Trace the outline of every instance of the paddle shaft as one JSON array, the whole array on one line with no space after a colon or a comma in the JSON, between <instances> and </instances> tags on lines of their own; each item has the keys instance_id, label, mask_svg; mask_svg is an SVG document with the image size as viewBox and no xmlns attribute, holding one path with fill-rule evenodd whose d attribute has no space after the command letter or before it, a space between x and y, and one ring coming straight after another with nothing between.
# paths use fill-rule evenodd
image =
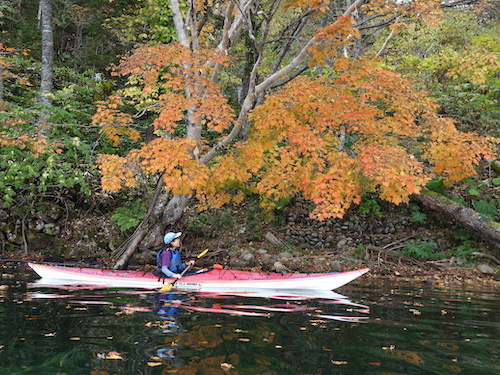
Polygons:
<instances>
[{"instance_id":1,"label":"paddle shaft","mask_svg":"<svg viewBox=\"0 0 500 375\"><path fill-rule=\"evenodd\" d=\"M181 272L180 276L182 277L187 271L191 266L191 264L190 264ZM181 278L176 278L170 285L170 287L174 287L172 286Z\"/></svg>"}]
</instances>

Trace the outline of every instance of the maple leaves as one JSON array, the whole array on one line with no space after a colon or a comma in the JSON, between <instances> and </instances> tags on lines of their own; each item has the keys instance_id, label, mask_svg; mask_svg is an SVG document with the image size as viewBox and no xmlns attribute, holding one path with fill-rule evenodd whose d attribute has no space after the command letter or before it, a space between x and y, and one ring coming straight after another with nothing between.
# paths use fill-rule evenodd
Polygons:
<instances>
[{"instance_id":1,"label":"maple leaves","mask_svg":"<svg viewBox=\"0 0 500 375\"><path fill-rule=\"evenodd\" d=\"M99 163L103 175L102 184L106 190L117 190L124 186L132 187L146 175L161 174L167 188L175 194L196 195L199 209L241 201L247 193L260 194L262 206L270 212L280 200L299 192L317 205L311 215L319 219L343 215L352 204L359 203L363 194L368 191L376 191L380 197L396 204L408 201L409 196L420 191L436 174L451 182L474 174L474 167L483 156L492 157L495 140L458 132L452 121L435 115L437 104L396 73L382 68L377 60L351 60L338 54L360 34L348 12L331 25L317 29L304 49L309 55L308 67L324 66L331 77L298 76L279 91L269 92L262 103L256 100L249 105L250 133L245 141L236 142L234 137L223 138L246 125L247 113L241 111L237 123L234 112L214 76L218 76L231 62L229 55L223 54L216 48L187 47L177 43L139 46L113 70L115 74L127 76L129 86L99 105L94 121L116 146L123 135L137 141L140 135L128 125L137 117L121 112L123 107L133 105L139 113L153 115L152 123L156 138L132 150L125 156L101 155ZM388 11L397 14L411 10L433 17L439 14L439 2L431 0L422 2L392 3ZM287 9L309 7L319 14L325 11L327 3L322 1L306 2L300 0L287 2ZM375 10L389 3L375 0L369 5ZM206 157L207 153L219 154L216 158ZM334 71L328 65L333 61Z\"/></svg>"},{"instance_id":2,"label":"maple leaves","mask_svg":"<svg viewBox=\"0 0 500 375\"><path fill-rule=\"evenodd\" d=\"M353 25L355 24L351 17L339 16L336 22L328 26L318 29L316 35L318 42L311 46L308 50L312 53L312 57L309 62L310 67L326 65L325 64L330 60L332 56L336 56L341 48L346 45L353 42L360 37L359 30Z\"/></svg>"},{"instance_id":3,"label":"maple leaves","mask_svg":"<svg viewBox=\"0 0 500 375\"><path fill-rule=\"evenodd\" d=\"M178 194L191 194L193 189L199 186L206 177L206 168L191 156L190 152L193 148L194 142L188 139L173 139L157 138L138 149L134 149L124 157L113 155L99 155L98 162L103 176L101 182L103 189L110 191L116 191L124 187L135 187L138 180L143 179L145 175L161 173L167 187Z\"/></svg>"},{"instance_id":4,"label":"maple leaves","mask_svg":"<svg viewBox=\"0 0 500 375\"><path fill-rule=\"evenodd\" d=\"M192 111L192 117L208 128L217 132L220 132L232 126L234 114L221 92L220 87L211 80L211 74L216 64L227 65L228 58L215 49L198 49L194 52L178 43L172 43L167 45L160 44L154 45L143 45L134 50L131 56L123 61L114 69L115 74L127 75L130 83L142 85L142 93L132 93L134 100L140 95L149 95L159 102L155 109L158 115L153 124L156 130L161 129L171 133L184 117L186 111ZM142 104L148 104L144 100Z\"/></svg>"},{"instance_id":5,"label":"maple leaves","mask_svg":"<svg viewBox=\"0 0 500 375\"><path fill-rule=\"evenodd\" d=\"M206 180L207 168L197 158L204 145L200 136L203 128L216 134L225 131L234 122L234 114L221 92L220 88L209 78L215 64L226 64L227 58L215 50L203 49L193 51L176 43L166 45L140 46L126 59L114 69L115 74L127 75L130 83L135 85L135 89L129 88L120 92L121 96L115 95L109 97L107 101L99 104L93 123L101 126L101 133L105 134L116 145L120 142L120 137L125 135L137 141L140 134L129 126L135 119L130 115L122 112L120 108L127 104L123 98L132 103L136 103L136 109L157 114L153 121L154 133L158 137L131 151L124 157L113 155L101 155L97 161L103 174L102 185L104 189L115 191L125 186L134 187L139 179L146 175L161 173L167 188L178 194L191 194ZM185 128L184 138L173 138L173 133L179 128Z\"/></svg>"},{"instance_id":6,"label":"maple leaves","mask_svg":"<svg viewBox=\"0 0 500 375\"><path fill-rule=\"evenodd\" d=\"M263 104L254 110L251 116L254 126L249 141L230 157L250 174L255 182L248 182L246 174L240 182L263 198L262 207L272 209L277 201L299 191L317 205L311 215L321 220L333 216L342 216L352 203L359 203L364 191L376 191L381 198L396 204L408 201L410 195L418 192L437 174L451 182L470 176L474 171L474 166L484 156L492 157L495 140L457 131L451 120L438 117L434 112L436 105L422 93L415 91L407 80L402 79L398 74L384 70L373 61L358 60L354 63L342 58L337 63L339 74L333 81L326 78L299 78L266 100ZM220 163L230 164L226 159Z\"/></svg>"},{"instance_id":7,"label":"maple leaves","mask_svg":"<svg viewBox=\"0 0 500 375\"><path fill-rule=\"evenodd\" d=\"M115 95L109 97L108 102L98 102L97 107L96 114L93 119L92 124L101 126L99 133L106 136L114 146L118 146L120 142L120 136L128 136L131 140L136 141L140 138L140 133L129 126L133 124L133 117L121 111L117 108L123 104L121 98Z\"/></svg>"}]
</instances>

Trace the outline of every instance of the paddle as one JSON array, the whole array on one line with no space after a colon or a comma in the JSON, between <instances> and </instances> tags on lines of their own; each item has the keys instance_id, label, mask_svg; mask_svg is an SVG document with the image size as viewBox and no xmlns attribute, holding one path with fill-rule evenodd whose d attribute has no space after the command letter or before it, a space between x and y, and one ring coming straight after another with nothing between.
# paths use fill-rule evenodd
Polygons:
<instances>
[{"instance_id":1,"label":"paddle","mask_svg":"<svg viewBox=\"0 0 500 375\"><path fill-rule=\"evenodd\" d=\"M172 288L174 285L179 279L177 278L171 283L165 285L161 288L159 290L160 293L167 292L169 292ZM208 251L208 249L206 249L198 255L197 258L198 259L205 255ZM192 265L189 265L182 271L181 276L182 277L185 273L191 266Z\"/></svg>"}]
</instances>

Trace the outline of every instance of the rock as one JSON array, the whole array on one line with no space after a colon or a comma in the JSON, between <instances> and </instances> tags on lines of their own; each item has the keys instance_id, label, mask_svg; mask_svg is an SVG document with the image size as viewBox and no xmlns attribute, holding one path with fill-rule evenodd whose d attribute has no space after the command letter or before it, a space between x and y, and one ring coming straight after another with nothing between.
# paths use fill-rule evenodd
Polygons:
<instances>
[{"instance_id":1,"label":"rock","mask_svg":"<svg viewBox=\"0 0 500 375\"><path fill-rule=\"evenodd\" d=\"M332 261L330 264L331 273L332 272L342 272L342 266L340 262L338 261Z\"/></svg>"},{"instance_id":2,"label":"rock","mask_svg":"<svg viewBox=\"0 0 500 375\"><path fill-rule=\"evenodd\" d=\"M347 240L346 238L343 238L338 241L336 246L338 247L336 248L342 248L346 246L348 241Z\"/></svg>"},{"instance_id":3,"label":"rock","mask_svg":"<svg viewBox=\"0 0 500 375\"><path fill-rule=\"evenodd\" d=\"M231 257L229 261L229 266L231 267L240 268L247 267L247 262L246 262L242 259L234 257Z\"/></svg>"},{"instance_id":4,"label":"rock","mask_svg":"<svg viewBox=\"0 0 500 375\"><path fill-rule=\"evenodd\" d=\"M243 259L248 262L251 261L252 261L256 258L255 257L252 253L246 253L242 256L242 260Z\"/></svg>"},{"instance_id":5,"label":"rock","mask_svg":"<svg viewBox=\"0 0 500 375\"><path fill-rule=\"evenodd\" d=\"M53 223L55 222L61 217L62 213L62 208L54 204L48 203L43 203L43 207L36 212L35 215L36 217L46 223Z\"/></svg>"},{"instance_id":6,"label":"rock","mask_svg":"<svg viewBox=\"0 0 500 375\"><path fill-rule=\"evenodd\" d=\"M293 255L289 252L281 252L274 257L276 260L287 259L287 260L293 258Z\"/></svg>"},{"instance_id":7,"label":"rock","mask_svg":"<svg viewBox=\"0 0 500 375\"><path fill-rule=\"evenodd\" d=\"M487 274L492 275L496 273L496 271L494 268L487 264L479 264L476 268L479 272L483 274Z\"/></svg>"},{"instance_id":8,"label":"rock","mask_svg":"<svg viewBox=\"0 0 500 375\"><path fill-rule=\"evenodd\" d=\"M286 246L284 242L279 239L273 234L271 232L267 232L265 236L266 240L267 240L272 244L279 247L284 247Z\"/></svg>"},{"instance_id":9,"label":"rock","mask_svg":"<svg viewBox=\"0 0 500 375\"><path fill-rule=\"evenodd\" d=\"M279 272L284 273L289 271L287 267L282 263L278 261L273 264L273 269L277 272Z\"/></svg>"},{"instance_id":10,"label":"rock","mask_svg":"<svg viewBox=\"0 0 500 375\"><path fill-rule=\"evenodd\" d=\"M255 256L251 253L247 253L243 255L242 258L247 264L247 266L252 267L255 265Z\"/></svg>"}]
</instances>

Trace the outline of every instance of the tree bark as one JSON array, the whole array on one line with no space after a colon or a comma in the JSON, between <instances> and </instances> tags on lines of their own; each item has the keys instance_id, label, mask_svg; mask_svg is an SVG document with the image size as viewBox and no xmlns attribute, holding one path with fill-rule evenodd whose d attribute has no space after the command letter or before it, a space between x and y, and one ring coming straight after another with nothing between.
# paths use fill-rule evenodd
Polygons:
<instances>
[{"instance_id":1,"label":"tree bark","mask_svg":"<svg viewBox=\"0 0 500 375\"><path fill-rule=\"evenodd\" d=\"M40 90L41 94L40 101L43 105L51 105L52 101L50 95L53 90L53 43L52 10L52 0L40 0L39 7L39 13L41 30L42 48L42 58L41 77Z\"/></svg>"},{"instance_id":2,"label":"tree bark","mask_svg":"<svg viewBox=\"0 0 500 375\"><path fill-rule=\"evenodd\" d=\"M182 216L188 204L191 197L190 195L174 195L169 201L158 220L148 233L140 247L142 249L159 249L163 244L163 238L168 229L174 225Z\"/></svg>"},{"instance_id":3,"label":"tree bark","mask_svg":"<svg viewBox=\"0 0 500 375\"><path fill-rule=\"evenodd\" d=\"M424 190L419 194L414 194L412 197L413 200L433 210L438 212L462 225L467 229L475 233L482 239L492 244L496 249L500 249L500 223L495 222L482 218L478 212L454 202L447 198L439 194L428 190Z\"/></svg>"}]
</instances>

